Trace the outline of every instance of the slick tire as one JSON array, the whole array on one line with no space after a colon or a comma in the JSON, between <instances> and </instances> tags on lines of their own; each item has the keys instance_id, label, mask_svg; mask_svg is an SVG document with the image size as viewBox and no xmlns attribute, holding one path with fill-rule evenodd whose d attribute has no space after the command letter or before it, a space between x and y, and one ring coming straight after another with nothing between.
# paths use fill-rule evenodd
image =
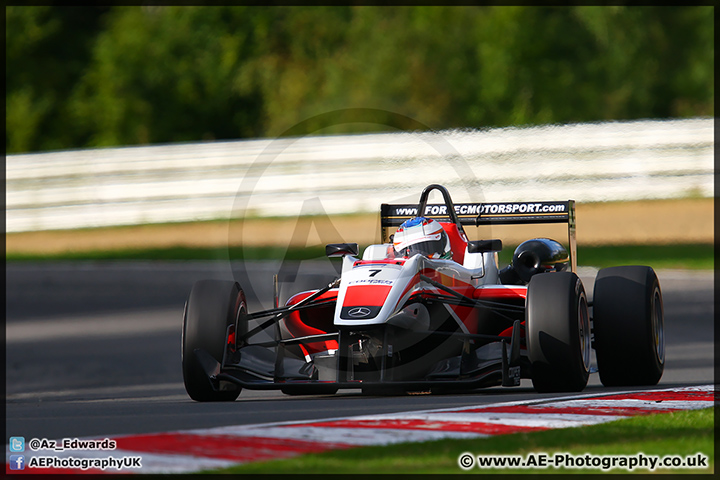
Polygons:
<instances>
[{"instance_id":1,"label":"slick tire","mask_svg":"<svg viewBox=\"0 0 720 480\"><path fill-rule=\"evenodd\" d=\"M534 388L539 392L575 392L583 390L587 384L589 375L591 346L589 314L586 295L582 282L574 272L553 272L534 275L528 284L526 318L528 356L531 364L531 377Z\"/></svg>"},{"instance_id":2,"label":"slick tire","mask_svg":"<svg viewBox=\"0 0 720 480\"><path fill-rule=\"evenodd\" d=\"M194 284L185 306L183 317L182 344L182 368L185 387L188 394L194 401L203 402L233 401L240 395L241 387L231 390L216 391L206 373L203 369L195 354L196 349L206 350L217 362L222 363L228 326L235 324L237 318L247 311L245 296L242 290L235 281L201 280Z\"/></svg>"},{"instance_id":3,"label":"slick tire","mask_svg":"<svg viewBox=\"0 0 720 480\"><path fill-rule=\"evenodd\" d=\"M657 275L651 267L641 266L621 266L603 269L599 271L594 284L593 307L593 323L595 347L600 379L604 386L638 386L657 385L664 371L665 355L664 319L662 295Z\"/></svg>"}]
</instances>

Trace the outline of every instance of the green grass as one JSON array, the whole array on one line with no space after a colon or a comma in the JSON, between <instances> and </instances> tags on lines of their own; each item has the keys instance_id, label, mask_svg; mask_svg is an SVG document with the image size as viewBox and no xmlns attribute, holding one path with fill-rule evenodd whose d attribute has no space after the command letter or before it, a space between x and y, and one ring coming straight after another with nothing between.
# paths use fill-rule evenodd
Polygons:
<instances>
[{"instance_id":1,"label":"green grass","mask_svg":"<svg viewBox=\"0 0 720 480\"><path fill-rule=\"evenodd\" d=\"M659 269L664 268L714 269L714 244L682 244L680 245L606 246L578 247L578 260L581 265L590 265L600 267L606 267L618 265L649 265Z\"/></svg>"},{"instance_id":2,"label":"green grass","mask_svg":"<svg viewBox=\"0 0 720 480\"><path fill-rule=\"evenodd\" d=\"M10 261L92 260L198 260L281 259L300 260L324 257L324 247L292 248L267 246L263 247L201 248L183 247L72 252L45 255L8 253L5 258ZM592 266L600 268L624 265L649 265L656 269L673 268L713 270L714 266L714 244L680 244L678 245L627 245L605 246L578 246L578 262L580 266ZM506 246L500 254L500 263L504 265L510 262L515 246Z\"/></svg>"},{"instance_id":3,"label":"green grass","mask_svg":"<svg viewBox=\"0 0 720 480\"><path fill-rule=\"evenodd\" d=\"M577 456L591 455L634 455L640 453L662 457L668 455L685 457L700 453L708 457L708 469L656 469L653 473L714 473L714 413L712 408L702 410L686 411L628 418L593 426L504 435L470 440L442 440L429 442L367 447L331 451L281 460L251 463L218 471L220 473L249 474L319 474L375 474L379 473L406 474L433 473L438 474L477 473L606 473L599 469L559 469L551 468L517 469L480 469L476 467L465 472L457 464L459 456L466 452L475 455L519 455L525 458L531 453L559 454L566 453ZM634 469L632 473L650 473L649 469ZM611 473L627 473L627 470L615 469Z\"/></svg>"},{"instance_id":4,"label":"green grass","mask_svg":"<svg viewBox=\"0 0 720 480\"><path fill-rule=\"evenodd\" d=\"M671 245L619 245L597 246L577 246L578 266L591 266L599 268L627 265L649 265L656 269L701 269L712 270L714 266L714 244L675 244ZM511 261L515 246L504 247L500 255L500 263L504 265Z\"/></svg>"}]
</instances>

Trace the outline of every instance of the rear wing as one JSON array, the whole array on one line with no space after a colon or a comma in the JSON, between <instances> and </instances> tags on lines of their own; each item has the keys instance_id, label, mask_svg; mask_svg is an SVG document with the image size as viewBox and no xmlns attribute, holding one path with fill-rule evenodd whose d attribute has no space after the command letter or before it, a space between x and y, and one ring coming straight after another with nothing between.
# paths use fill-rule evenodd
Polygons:
<instances>
[{"instance_id":1,"label":"rear wing","mask_svg":"<svg viewBox=\"0 0 720 480\"><path fill-rule=\"evenodd\" d=\"M575 273L577 268L576 249L576 227L575 200L565 201L513 202L475 203L464 203L454 204L454 212L448 212L448 206L441 204L425 204L422 215L436 220L457 222L462 225L515 225L534 224L567 223L568 227L568 238L571 269ZM418 215L418 204L381 204L381 243L389 242L388 227L396 227L406 220Z\"/></svg>"}]
</instances>

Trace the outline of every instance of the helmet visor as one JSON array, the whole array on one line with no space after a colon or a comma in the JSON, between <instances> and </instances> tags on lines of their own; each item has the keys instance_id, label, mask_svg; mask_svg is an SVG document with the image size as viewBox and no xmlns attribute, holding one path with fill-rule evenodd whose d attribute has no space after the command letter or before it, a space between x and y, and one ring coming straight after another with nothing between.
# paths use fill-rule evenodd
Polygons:
<instances>
[{"instance_id":1,"label":"helmet visor","mask_svg":"<svg viewBox=\"0 0 720 480\"><path fill-rule=\"evenodd\" d=\"M397 254L400 256L405 256L410 257L419 254L430 257L434 254L440 256L443 254L445 245L445 238L439 238L441 239L419 242L411 245L403 249Z\"/></svg>"}]
</instances>

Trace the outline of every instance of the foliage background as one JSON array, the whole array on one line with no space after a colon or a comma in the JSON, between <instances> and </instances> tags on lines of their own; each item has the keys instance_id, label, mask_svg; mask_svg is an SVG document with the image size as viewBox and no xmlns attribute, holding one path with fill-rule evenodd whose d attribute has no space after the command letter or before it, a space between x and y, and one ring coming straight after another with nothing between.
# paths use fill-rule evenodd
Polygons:
<instances>
[{"instance_id":1,"label":"foliage background","mask_svg":"<svg viewBox=\"0 0 720 480\"><path fill-rule=\"evenodd\" d=\"M714 8L710 6L426 7L337 6L333 7L185 6L7 6L6 12L6 153L124 145L278 136L303 120L308 132L320 127L307 120L322 113L345 108L373 108L398 113L434 128L481 128L522 125L714 115ZM387 129L381 117L376 124L346 124L327 129L324 133L352 133Z\"/></svg>"}]
</instances>

